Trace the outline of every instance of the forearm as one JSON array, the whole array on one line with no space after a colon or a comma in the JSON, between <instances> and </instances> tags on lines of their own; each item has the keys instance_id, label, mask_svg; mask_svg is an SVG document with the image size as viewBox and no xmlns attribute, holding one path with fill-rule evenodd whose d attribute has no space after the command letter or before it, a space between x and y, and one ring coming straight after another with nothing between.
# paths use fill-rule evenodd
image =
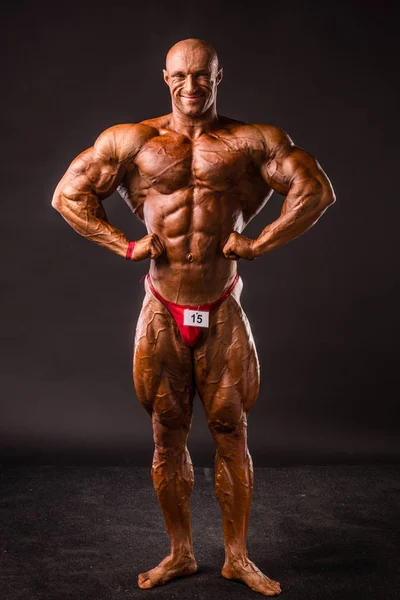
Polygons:
<instances>
[{"instance_id":1,"label":"forearm","mask_svg":"<svg viewBox=\"0 0 400 600\"><path fill-rule=\"evenodd\" d=\"M315 224L326 210L335 200L334 196L331 190L327 189L322 191L318 190L305 194L293 193L289 193L284 203L280 217L265 228L254 242L253 249L256 257L264 254L295 239L304 233Z\"/></svg>"},{"instance_id":2,"label":"forearm","mask_svg":"<svg viewBox=\"0 0 400 600\"><path fill-rule=\"evenodd\" d=\"M73 200L61 192L53 196L52 205L75 231L84 237L112 251L122 257L125 257L129 244L129 240L120 230L108 223L105 211L99 200L95 196L87 198L83 201L79 201Z\"/></svg>"}]
</instances>

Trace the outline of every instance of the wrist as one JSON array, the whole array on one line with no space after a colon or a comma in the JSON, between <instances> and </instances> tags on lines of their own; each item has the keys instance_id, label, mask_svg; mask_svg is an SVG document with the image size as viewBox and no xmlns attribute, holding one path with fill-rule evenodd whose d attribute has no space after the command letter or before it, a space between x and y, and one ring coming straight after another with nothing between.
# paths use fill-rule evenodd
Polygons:
<instances>
[{"instance_id":1,"label":"wrist","mask_svg":"<svg viewBox=\"0 0 400 600\"><path fill-rule=\"evenodd\" d=\"M128 245L125 256L126 260L132 260L133 251L136 243L137 242L131 241Z\"/></svg>"},{"instance_id":2,"label":"wrist","mask_svg":"<svg viewBox=\"0 0 400 600\"><path fill-rule=\"evenodd\" d=\"M251 248L252 250L253 258L257 258L258 257L262 254L260 244L258 237L257 239L252 240Z\"/></svg>"}]
</instances>

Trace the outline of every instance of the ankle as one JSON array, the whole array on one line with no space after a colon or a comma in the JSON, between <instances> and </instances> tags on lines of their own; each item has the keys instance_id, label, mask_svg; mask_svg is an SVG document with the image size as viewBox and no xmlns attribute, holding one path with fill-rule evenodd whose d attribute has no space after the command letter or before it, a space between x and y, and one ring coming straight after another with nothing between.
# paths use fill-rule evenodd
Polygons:
<instances>
[{"instance_id":1,"label":"ankle","mask_svg":"<svg viewBox=\"0 0 400 600\"><path fill-rule=\"evenodd\" d=\"M191 545L187 544L173 544L171 547L171 556L175 558L185 559L189 560L193 560L194 558L193 548Z\"/></svg>"},{"instance_id":2,"label":"ankle","mask_svg":"<svg viewBox=\"0 0 400 600\"><path fill-rule=\"evenodd\" d=\"M236 565L242 565L248 562L248 558L247 549L244 547L240 548L233 548L235 549L230 548L225 550L225 564Z\"/></svg>"}]
</instances>

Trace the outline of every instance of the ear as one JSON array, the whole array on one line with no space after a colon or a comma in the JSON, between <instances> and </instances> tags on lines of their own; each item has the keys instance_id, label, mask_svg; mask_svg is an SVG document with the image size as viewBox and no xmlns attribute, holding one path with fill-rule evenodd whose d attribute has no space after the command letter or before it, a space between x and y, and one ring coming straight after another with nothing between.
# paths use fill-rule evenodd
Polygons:
<instances>
[{"instance_id":1,"label":"ear","mask_svg":"<svg viewBox=\"0 0 400 600\"><path fill-rule=\"evenodd\" d=\"M223 77L223 68L221 67L218 72L217 75L216 79L217 85L220 83Z\"/></svg>"},{"instance_id":2,"label":"ear","mask_svg":"<svg viewBox=\"0 0 400 600\"><path fill-rule=\"evenodd\" d=\"M163 71L163 77L166 84L169 85L169 80L168 73L164 68Z\"/></svg>"}]
</instances>

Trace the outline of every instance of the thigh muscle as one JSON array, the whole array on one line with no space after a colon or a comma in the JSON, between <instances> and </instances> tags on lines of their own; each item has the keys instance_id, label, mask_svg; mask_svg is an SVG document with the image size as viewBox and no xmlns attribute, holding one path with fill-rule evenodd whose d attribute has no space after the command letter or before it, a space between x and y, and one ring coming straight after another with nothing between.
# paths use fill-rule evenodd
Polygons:
<instances>
[{"instance_id":1,"label":"thigh muscle","mask_svg":"<svg viewBox=\"0 0 400 600\"><path fill-rule=\"evenodd\" d=\"M259 389L259 365L255 346L249 323L246 316L237 300L231 296L225 301L211 317L210 331L204 344L195 351L195 378L196 386L205 408L208 421L216 423L217 427L234 428L250 410L256 400Z\"/></svg>"},{"instance_id":2,"label":"thigh muscle","mask_svg":"<svg viewBox=\"0 0 400 600\"><path fill-rule=\"evenodd\" d=\"M137 324L134 349L134 379L135 387L139 400L155 421L168 429L173 428L190 427L194 390L192 360L190 349L186 347L176 333L176 329L173 318L165 307L151 294L147 292Z\"/></svg>"}]
</instances>

